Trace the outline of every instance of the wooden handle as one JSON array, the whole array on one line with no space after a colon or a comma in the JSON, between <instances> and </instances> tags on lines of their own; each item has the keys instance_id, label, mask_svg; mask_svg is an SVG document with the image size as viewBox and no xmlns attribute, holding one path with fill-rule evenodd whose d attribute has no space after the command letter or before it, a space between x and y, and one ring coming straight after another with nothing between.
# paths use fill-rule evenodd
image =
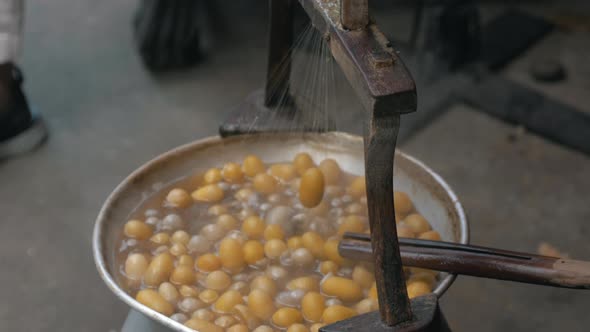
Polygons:
<instances>
[{"instance_id":1,"label":"wooden handle","mask_svg":"<svg viewBox=\"0 0 590 332\"><path fill-rule=\"evenodd\" d=\"M395 211L393 201L393 164L397 134L399 130L400 120L399 114L381 114L379 118L371 117L364 135L365 155L365 170L367 203L370 230L372 235L367 243L371 253L367 258L374 262L375 278L378 297L379 309L383 323L388 326L394 326L412 319L411 305L407 292L395 221Z\"/></svg>"},{"instance_id":2,"label":"wooden handle","mask_svg":"<svg viewBox=\"0 0 590 332\"><path fill-rule=\"evenodd\" d=\"M553 282L562 286L562 287L590 289L590 262L566 259L557 259L553 265L553 269L557 272Z\"/></svg>"},{"instance_id":3,"label":"wooden handle","mask_svg":"<svg viewBox=\"0 0 590 332\"><path fill-rule=\"evenodd\" d=\"M479 277L568 288L585 289L590 289L590 262L543 256L483 247L444 242L400 238L400 250L402 261L404 265ZM371 260L371 246L366 234L345 234L345 239L341 241L339 248L341 256L349 258L367 260Z\"/></svg>"}]
</instances>

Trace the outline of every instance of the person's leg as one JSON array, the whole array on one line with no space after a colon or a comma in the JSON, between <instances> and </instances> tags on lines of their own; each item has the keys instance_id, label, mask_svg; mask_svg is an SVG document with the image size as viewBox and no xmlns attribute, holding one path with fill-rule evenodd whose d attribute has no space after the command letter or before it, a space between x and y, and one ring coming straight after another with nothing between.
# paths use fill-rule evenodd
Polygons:
<instances>
[{"instance_id":1,"label":"person's leg","mask_svg":"<svg viewBox=\"0 0 590 332\"><path fill-rule=\"evenodd\" d=\"M135 41L141 58L145 66L150 70L156 72L185 68L195 64L202 59L205 45L204 31L206 27L206 1L200 0L141 0L139 4L139 8L133 23L134 27Z\"/></svg>"},{"instance_id":2,"label":"person's leg","mask_svg":"<svg viewBox=\"0 0 590 332\"><path fill-rule=\"evenodd\" d=\"M22 76L15 62L20 52L22 37L22 27L24 11L24 0L0 0L0 160L32 149L45 139L47 135L46 129L39 117L31 112L25 96L21 88Z\"/></svg>"}]
</instances>

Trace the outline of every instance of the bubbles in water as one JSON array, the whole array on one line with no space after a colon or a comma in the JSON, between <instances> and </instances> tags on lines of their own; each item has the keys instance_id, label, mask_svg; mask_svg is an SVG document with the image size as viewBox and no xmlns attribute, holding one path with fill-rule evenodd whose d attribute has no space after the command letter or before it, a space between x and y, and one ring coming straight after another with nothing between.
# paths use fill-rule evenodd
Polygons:
<instances>
[{"instance_id":1,"label":"bubbles in water","mask_svg":"<svg viewBox=\"0 0 590 332\"><path fill-rule=\"evenodd\" d=\"M185 314L181 313L176 313L169 317L172 319L180 323L183 323L187 321L188 319L188 318Z\"/></svg>"},{"instance_id":2,"label":"bubbles in water","mask_svg":"<svg viewBox=\"0 0 590 332\"><path fill-rule=\"evenodd\" d=\"M159 216L159 211L155 209L147 209L146 211L145 209L144 215L147 217L155 217Z\"/></svg>"},{"instance_id":3,"label":"bubbles in water","mask_svg":"<svg viewBox=\"0 0 590 332\"><path fill-rule=\"evenodd\" d=\"M175 214L168 214L162 221L162 229L167 230L175 230L179 229L183 227L184 223L182 219L179 215Z\"/></svg>"}]
</instances>

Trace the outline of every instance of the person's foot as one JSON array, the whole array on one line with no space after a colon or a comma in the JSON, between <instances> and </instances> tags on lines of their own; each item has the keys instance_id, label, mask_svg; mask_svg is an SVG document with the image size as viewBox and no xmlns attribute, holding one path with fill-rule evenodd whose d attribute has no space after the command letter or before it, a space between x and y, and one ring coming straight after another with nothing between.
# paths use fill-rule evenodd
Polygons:
<instances>
[{"instance_id":1,"label":"person's foot","mask_svg":"<svg viewBox=\"0 0 590 332\"><path fill-rule=\"evenodd\" d=\"M19 69L12 63L0 64L0 160L15 156L32 150L41 144L48 137L47 129L39 115L31 111L25 96L21 88L22 79L22 75Z\"/></svg>"}]
</instances>

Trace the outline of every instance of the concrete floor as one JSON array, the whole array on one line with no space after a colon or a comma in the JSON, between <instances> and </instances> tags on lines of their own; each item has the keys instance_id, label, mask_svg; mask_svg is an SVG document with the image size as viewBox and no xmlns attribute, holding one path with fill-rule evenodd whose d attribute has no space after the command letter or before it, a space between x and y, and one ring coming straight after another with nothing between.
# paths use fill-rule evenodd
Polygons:
<instances>
[{"instance_id":1,"label":"concrete floor","mask_svg":"<svg viewBox=\"0 0 590 332\"><path fill-rule=\"evenodd\" d=\"M46 117L53 135L46 145L34 153L0 164L0 331L118 331L128 310L103 284L96 273L91 254L90 240L94 219L105 197L130 172L147 160L164 151L193 139L215 134L217 126L229 109L262 84L264 75L264 16L242 20L217 47L216 55L201 66L186 72L154 77L143 69L133 47L129 22L136 5L135 1L35 0L28 2L25 51L22 63L26 77L26 88L30 98ZM548 241L575 257L588 259L589 218L590 158L504 124L459 104L404 144L403 149L423 160L447 179L462 200L472 223L472 243L533 252L541 241ZM539 287L461 277L444 298L443 303L448 320L457 331L553 331L559 329L581 331L590 324L590 293ZM566 101L588 111L584 89L578 89L579 96L568 96ZM238 17L245 5L233 3L228 16ZM587 87L590 79L586 71L580 78ZM522 78L518 65L510 74Z\"/></svg>"}]
</instances>

